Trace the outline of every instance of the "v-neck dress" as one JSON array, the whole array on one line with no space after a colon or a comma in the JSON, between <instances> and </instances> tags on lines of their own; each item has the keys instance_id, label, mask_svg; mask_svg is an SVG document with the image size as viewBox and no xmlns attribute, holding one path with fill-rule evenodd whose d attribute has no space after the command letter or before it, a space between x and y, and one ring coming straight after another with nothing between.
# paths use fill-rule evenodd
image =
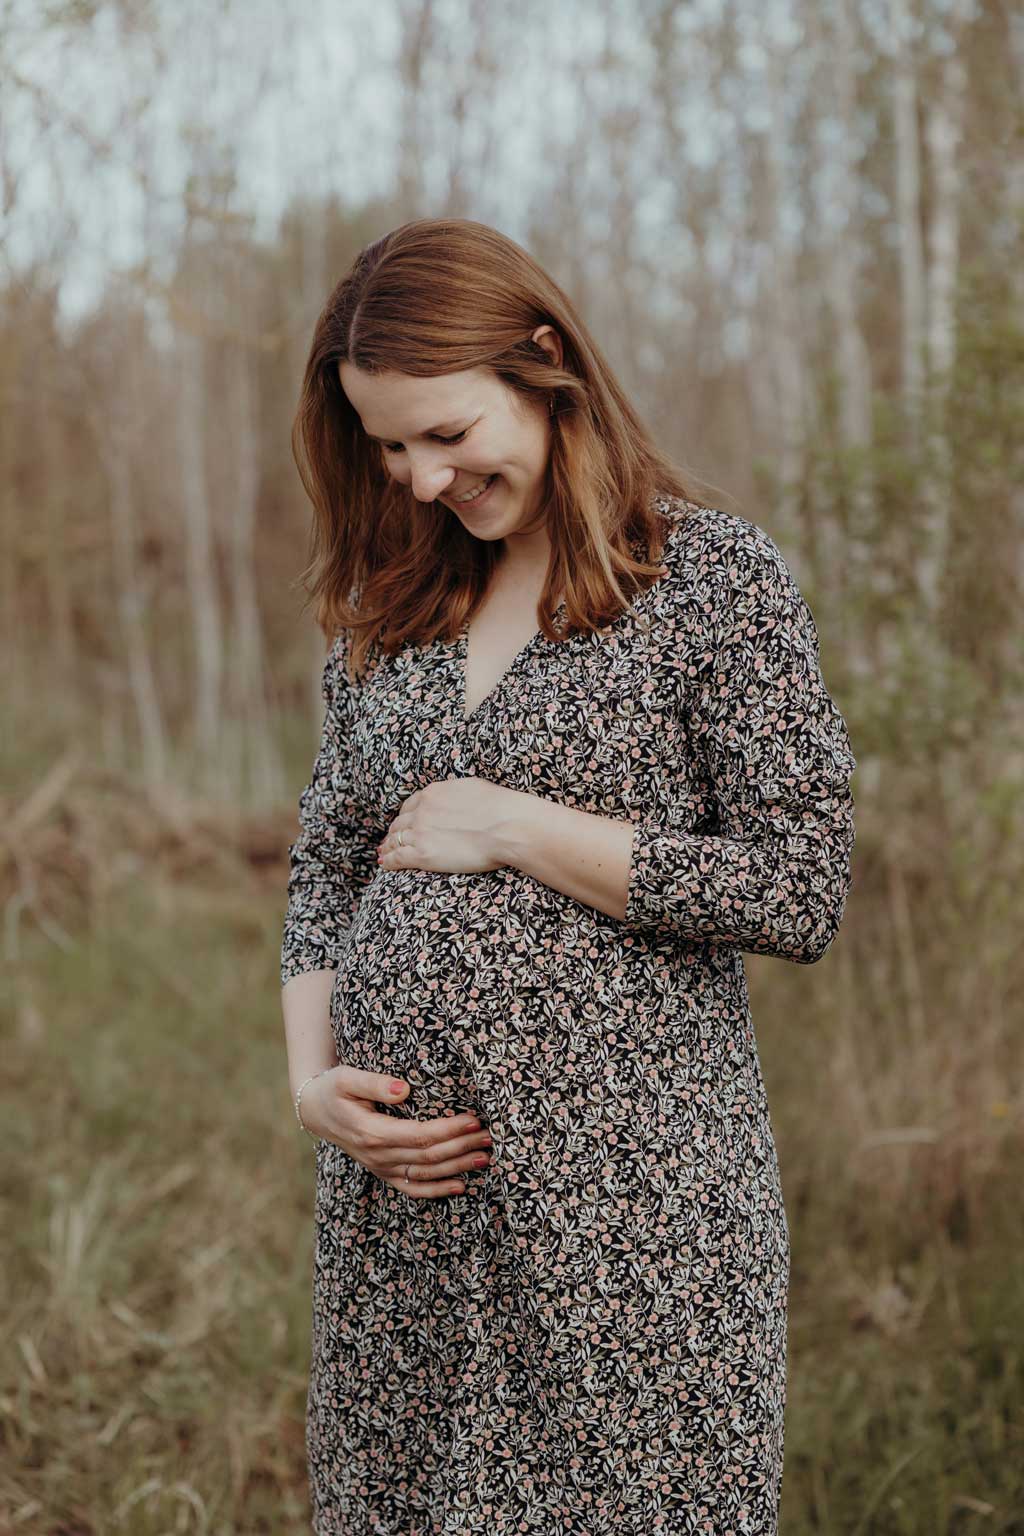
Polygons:
<instances>
[{"instance_id":1,"label":"v-neck dress","mask_svg":"<svg viewBox=\"0 0 1024 1536\"><path fill-rule=\"evenodd\" d=\"M774 1536L783 1464L789 1231L747 992L744 951L810 965L830 948L845 908L854 835L849 733L822 680L815 622L776 543L744 517L667 496L655 498L667 531L658 580L602 631L549 640L537 631L468 719L464 713L466 634L377 656L357 685L345 675L347 632L333 643L324 668L325 722L291 855L280 977L333 968L330 1019L340 1063L399 1076L412 1086L406 1102L380 1111L421 1120L475 1108L492 1134L491 1166L466 1173L464 1194L414 1200L327 1141L317 1142L311 1364L305 1433L316 1536L652 1536ZM407 796L432 781L470 775L634 826L624 919L566 896L513 866L471 874L377 867L376 848Z\"/></svg>"}]
</instances>

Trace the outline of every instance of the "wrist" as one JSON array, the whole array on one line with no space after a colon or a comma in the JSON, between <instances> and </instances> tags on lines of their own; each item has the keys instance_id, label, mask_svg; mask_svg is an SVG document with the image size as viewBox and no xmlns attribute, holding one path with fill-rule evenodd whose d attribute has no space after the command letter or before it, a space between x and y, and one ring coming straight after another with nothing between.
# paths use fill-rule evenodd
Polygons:
<instances>
[{"instance_id":1,"label":"wrist","mask_svg":"<svg viewBox=\"0 0 1024 1536\"><path fill-rule=\"evenodd\" d=\"M491 835L491 848L496 867L509 865L522 869L529 864L532 850L536 845L547 804L540 797L521 791L508 791L508 798L503 808L503 814L493 825Z\"/></svg>"},{"instance_id":2,"label":"wrist","mask_svg":"<svg viewBox=\"0 0 1024 1536\"><path fill-rule=\"evenodd\" d=\"M294 1106L296 1119L301 1129L316 1141L319 1134L315 1128L314 1119L311 1114L313 1107L318 1080L333 1067L325 1067L305 1078L300 1084L294 1096Z\"/></svg>"}]
</instances>

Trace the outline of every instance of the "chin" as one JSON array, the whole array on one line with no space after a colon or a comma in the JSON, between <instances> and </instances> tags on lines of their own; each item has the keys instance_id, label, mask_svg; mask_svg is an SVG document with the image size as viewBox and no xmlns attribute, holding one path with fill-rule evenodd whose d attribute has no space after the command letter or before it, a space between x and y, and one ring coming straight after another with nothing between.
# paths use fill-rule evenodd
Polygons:
<instances>
[{"instance_id":1,"label":"chin","mask_svg":"<svg viewBox=\"0 0 1024 1536\"><path fill-rule=\"evenodd\" d=\"M465 530L474 537L482 541L500 540L507 532L515 530L509 528L507 524L496 520L486 523L482 520L477 524L469 519L460 518Z\"/></svg>"}]
</instances>

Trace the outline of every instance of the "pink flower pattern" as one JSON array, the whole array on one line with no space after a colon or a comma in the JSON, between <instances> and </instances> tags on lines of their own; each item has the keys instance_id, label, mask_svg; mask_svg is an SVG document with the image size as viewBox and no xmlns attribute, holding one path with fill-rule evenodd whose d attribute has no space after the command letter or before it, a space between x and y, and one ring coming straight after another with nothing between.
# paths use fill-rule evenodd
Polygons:
<instances>
[{"instance_id":1,"label":"pink flower pattern","mask_svg":"<svg viewBox=\"0 0 1024 1536\"><path fill-rule=\"evenodd\" d=\"M292 845L280 977L334 968L330 1013L339 1061L408 1080L408 1101L380 1111L419 1119L476 1108L493 1136L491 1167L466 1174L464 1195L412 1200L328 1142L318 1142L307 1452L316 1536L690 1536L776 1536L783 1460L789 1231L749 1005L743 951L815 963L836 937L850 883L853 757L845 724L822 680L815 622L776 543L756 524L720 510L659 496L668 536L659 580L602 632L548 641L539 630L468 719L463 718L466 634L376 658L357 687L345 676L346 634L334 641L324 668L324 731ZM572 900L512 866L472 875L378 868L375 850L403 800L428 781L467 773L635 825L624 920Z\"/></svg>"}]
</instances>

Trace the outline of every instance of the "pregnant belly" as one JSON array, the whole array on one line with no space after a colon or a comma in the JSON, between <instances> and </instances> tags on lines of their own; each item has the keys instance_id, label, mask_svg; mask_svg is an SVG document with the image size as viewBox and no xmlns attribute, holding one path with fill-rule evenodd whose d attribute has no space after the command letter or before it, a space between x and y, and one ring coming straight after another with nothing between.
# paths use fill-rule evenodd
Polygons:
<instances>
[{"instance_id":1,"label":"pregnant belly","mask_svg":"<svg viewBox=\"0 0 1024 1536\"><path fill-rule=\"evenodd\" d=\"M331 1021L340 1061L369 1071L393 1073L409 1082L413 1090L401 1109L417 1118L479 1106L475 1073L480 1054L502 1036L510 994L545 983L544 960L557 946L556 894L516 870L505 868L484 873L458 874L411 869L378 871L365 889L342 951L331 999Z\"/></svg>"},{"instance_id":2,"label":"pregnant belly","mask_svg":"<svg viewBox=\"0 0 1024 1536\"><path fill-rule=\"evenodd\" d=\"M752 1103L760 1092L746 1028L745 992L723 997L721 983L680 952L675 962L645 963L632 937L615 920L563 895L510 865L494 871L466 874L409 869L377 872L366 887L341 952L331 1000L331 1020L339 1061L366 1071L393 1074L410 1084L409 1097L389 1111L419 1119L474 1108L491 1121L505 1113L518 1114L532 1097L548 1095L559 1082L571 1093L596 1091L678 1127L695 1116L727 1114L724 1096L740 1093Z\"/></svg>"}]
</instances>

